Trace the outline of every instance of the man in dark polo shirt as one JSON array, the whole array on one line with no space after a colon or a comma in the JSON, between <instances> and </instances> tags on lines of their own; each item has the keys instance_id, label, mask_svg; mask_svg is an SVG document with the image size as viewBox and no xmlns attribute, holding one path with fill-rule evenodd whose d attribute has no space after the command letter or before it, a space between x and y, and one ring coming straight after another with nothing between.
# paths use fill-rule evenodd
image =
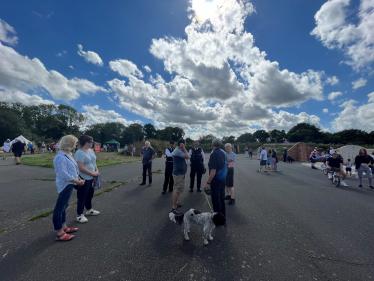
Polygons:
<instances>
[{"instance_id":1,"label":"man in dark polo shirt","mask_svg":"<svg viewBox=\"0 0 374 281\"><path fill-rule=\"evenodd\" d=\"M22 152L25 151L26 145L27 144L23 143L18 139L17 138L13 144L12 144L10 148L14 154L16 161L16 165L19 165L20 163L20 159L22 155Z\"/></svg>"},{"instance_id":2,"label":"man in dark polo shirt","mask_svg":"<svg viewBox=\"0 0 374 281\"><path fill-rule=\"evenodd\" d=\"M225 181L221 181L217 179L216 173L224 167L225 163L225 152L220 149L222 142L220 139L217 138L212 141L213 150L210 156L208 167L209 167L209 177L207 182L203 188L211 189L211 195L213 207L213 212L221 212L226 217L225 208L225 204L224 200L225 196Z\"/></svg>"},{"instance_id":3,"label":"man in dark polo shirt","mask_svg":"<svg viewBox=\"0 0 374 281\"><path fill-rule=\"evenodd\" d=\"M139 185L145 185L146 183L146 174L148 170L149 181L149 185L147 186L151 186L152 184L152 162L156 156L156 152L150 146L150 142L146 141L145 143L145 147L142 148L141 156L142 160L143 168L143 182Z\"/></svg>"}]
</instances>

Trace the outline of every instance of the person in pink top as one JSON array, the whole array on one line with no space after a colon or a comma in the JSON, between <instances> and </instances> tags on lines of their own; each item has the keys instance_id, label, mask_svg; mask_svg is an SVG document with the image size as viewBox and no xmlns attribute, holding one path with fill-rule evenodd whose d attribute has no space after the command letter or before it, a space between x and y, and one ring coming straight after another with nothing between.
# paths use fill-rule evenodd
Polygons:
<instances>
[{"instance_id":1,"label":"person in pink top","mask_svg":"<svg viewBox=\"0 0 374 281\"><path fill-rule=\"evenodd\" d=\"M318 169L315 166L317 155L318 157L318 150L316 149L318 149L316 146L315 148L312 152L310 156L311 164L312 162L311 167L313 169Z\"/></svg>"}]
</instances>

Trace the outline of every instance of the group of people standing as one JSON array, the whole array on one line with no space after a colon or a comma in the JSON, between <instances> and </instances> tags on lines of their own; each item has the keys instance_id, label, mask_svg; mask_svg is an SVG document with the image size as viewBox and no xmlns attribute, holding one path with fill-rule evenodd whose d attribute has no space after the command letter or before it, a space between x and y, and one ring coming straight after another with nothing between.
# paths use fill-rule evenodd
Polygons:
<instances>
[{"instance_id":1,"label":"group of people standing","mask_svg":"<svg viewBox=\"0 0 374 281\"><path fill-rule=\"evenodd\" d=\"M267 148L267 149L263 146L258 148L258 160L260 160L260 169L256 172L262 172L262 168L265 167L265 168L264 172L268 172L269 170L273 171L277 171L277 166L278 160L277 155L277 151L274 149Z\"/></svg>"},{"instance_id":2,"label":"group of people standing","mask_svg":"<svg viewBox=\"0 0 374 281\"><path fill-rule=\"evenodd\" d=\"M55 241L69 241L75 237L70 234L78 231L78 228L72 227L68 227L66 221L66 210L69 205L69 200L73 192L73 189L77 189L77 216L76 220L80 223L88 223L86 216L98 216L100 212L92 208L92 200L94 193L93 183L95 178L99 176L99 171L96 164L96 158L95 153L92 149L93 141L92 137L85 135L79 137L79 141L74 135L68 135L63 137L59 142L59 150L53 161L56 174L56 183L58 194L59 194L53 214L53 224L57 235ZM79 148L73 157L72 153L75 149L79 142ZM86 212L83 211L86 207Z\"/></svg>"}]
</instances>

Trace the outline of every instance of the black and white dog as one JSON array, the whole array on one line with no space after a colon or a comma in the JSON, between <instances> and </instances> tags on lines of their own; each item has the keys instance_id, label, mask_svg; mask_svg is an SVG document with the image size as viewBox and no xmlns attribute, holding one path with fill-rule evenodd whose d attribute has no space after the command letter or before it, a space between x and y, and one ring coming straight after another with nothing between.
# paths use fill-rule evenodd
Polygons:
<instances>
[{"instance_id":1,"label":"black and white dog","mask_svg":"<svg viewBox=\"0 0 374 281\"><path fill-rule=\"evenodd\" d=\"M222 213L202 213L194 209L191 209L185 213L181 215L175 215L173 212L169 213L170 220L174 222L180 224L184 222L184 240L190 240L188 234L192 222L203 226L203 235L204 245L207 245L209 243L208 240L213 240L211 233L215 226L225 226L226 220Z\"/></svg>"}]
</instances>

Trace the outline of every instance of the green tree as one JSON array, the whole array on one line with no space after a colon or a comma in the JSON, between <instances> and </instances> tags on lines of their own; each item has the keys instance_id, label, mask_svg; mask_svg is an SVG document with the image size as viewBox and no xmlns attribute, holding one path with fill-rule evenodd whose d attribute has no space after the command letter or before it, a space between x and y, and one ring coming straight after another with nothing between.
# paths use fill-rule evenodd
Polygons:
<instances>
[{"instance_id":1,"label":"green tree","mask_svg":"<svg viewBox=\"0 0 374 281\"><path fill-rule=\"evenodd\" d=\"M155 139L156 137L156 132L157 132L153 124L148 123L143 126L144 134L146 139Z\"/></svg>"},{"instance_id":2,"label":"green tree","mask_svg":"<svg viewBox=\"0 0 374 281\"><path fill-rule=\"evenodd\" d=\"M269 138L269 134L264 130L263 129L261 130L257 130L253 135L253 136L257 142L264 143L265 143L268 138Z\"/></svg>"},{"instance_id":3,"label":"green tree","mask_svg":"<svg viewBox=\"0 0 374 281\"><path fill-rule=\"evenodd\" d=\"M183 138L185 134L183 129L178 127L174 127L173 129L172 127L172 134L171 139L176 142L177 141L182 138Z\"/></svg>"},{"instance_id":4,"label":"green tree","mask_svg":"<svg viewBox=\"0 0 374 281\"><path fill-rule=\"evenodd\" d=\"M144 133L142 124L134 123L127 127L128 129L127 133L128 132L132 132L134 136L134 141L139 142L144 140Z\"/></svg>"},{"instance_id":5,"label":"green tree","mask_svg":"<svg viewBox=\"0 0 374 281\"><path fill-rule=\"evenodd\" d=\"M249 133L243 133L245 134L241 134L237 139L237 142L242 143L247 143L254 142L256 141L254 137L253 138L253 134Z\"/></svg>"},{"instance_id":6,"label":"green tree","mask_svg":"<svg viewBox=\"0 0 374 281\"><path fill-rule=\"evenodd\" d=\"M215 138L215 136L211 134L210 134L200 137L199 142L201 144L212 144L212 142Z\"/></svg>"},{"instance_id":7,"label":"green tree","mask_svg":"<svg viewBox=\"0 0 374 281\"><path fill-rule=\"evenodd\" d=\"M20 135L27 137L29 132L25 123L21 115L18 111L11 108L4 104L0 104L0 145L2 146L4 141L8 138L12 140Z\"/></svg>"},{"instance_id":8,"label":"green tree","mask_svg":"<svg viewBox=\"0 0 374 281\"><path fill-rule=\"evenodd\" d=\"M347 129L349 130L345 130L334 133L334 137L335 136L339 139L339 143L346 144L358 144L362 145L369 144L369 134L366 132L362 130L354 129Z\"/></svg>"},{"instance_id":9,"label":"green tree","mask_svg":"<svg viewBox=\"0 0 374 281\"><path fill-rule=\"evenodd\" d=\"M229 136L224 136L222 139L222 143L223 145L227 143L229 143L233 144L235 140L235 136L231 136L233 135Z\"/></svg>"},{"instance_id":10,"label":"green tree","mask_svg":"<svg viewBox=\"0 0 374 281\"><path fill-rule=\"evenodd\" d=\"M284 130L280 131L280 130L275 129L273 130L268 132L271 140L270 141L270 142L275 143L282 143L284 138L286 138L287 135L285 131Z\"/></svg>"},{"instance_id":11,"label":"green tree","mask_svg":"<svg viewBox=\"0 0 374 281\"><path fill-rule=\"evenodd\" d=\"M300 123L290 129L287 135L289 140L292 142L311 142L322 143L325 137L324 133L323 132L322 133L320 128L318 128L314 125L313 125L306 123Z\"/></svg>"}]
</instances>

